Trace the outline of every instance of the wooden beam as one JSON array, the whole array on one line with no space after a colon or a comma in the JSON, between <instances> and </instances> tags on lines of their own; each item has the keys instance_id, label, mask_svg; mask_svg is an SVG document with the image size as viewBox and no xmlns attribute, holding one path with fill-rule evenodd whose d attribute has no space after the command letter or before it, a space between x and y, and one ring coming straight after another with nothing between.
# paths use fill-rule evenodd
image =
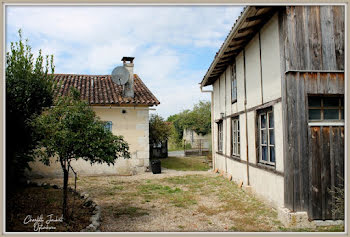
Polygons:
<instances>
[{"instance_id":1,"label":"wooden beam","mask_svg":"<svg viewBox=\"0 0 350 237\"><path fill-rule=\"evenodd\" d=\"M233 50L225 52L224 51L224 55L231 55L232 53L236 53L239 51L237 50Z\"/></svg>"},{"instance_id":2,"label":"wooden beam","mask_svg":"<svg viewBox=\"0 0 350 237\"><path fill-rule=\"evenodd\" d=\"M243 36L234 38L233 40L236 41L246 40L251 38L256 34L250 34Z\"/></svg>"},{"instance_id":3,"label":"wooden beam","mask_svg":"<svg viewBox=\"0 0 350 237\"><path fill-rule=\"evenodd\" d=\"M245 45L242 43L234 43L236 44L229 45L228 48L232 49L233 48L240 48Z\"/></svg>"},{"instance_id":4,"label":"wooden beam","mask_svg":"<svg viewBox=\"0 0 350 237\"><path fill-rule=\"evenodd\" d=\"M272 15L271 12L266 12L268 13L264 13L262 14L249 17L246 18L246 22L249 22L259 20L265 19L271 16Z\"/></svg>"},{"instance_id":5,"label":"wooden beam","mask_svg":"<svg viewBox=\"0 0 350 237\"><path fill-rule=\"evenodd\" d=\"M257 24L256 24L242 28L238 30L238 33L243 33L250 30L255 30L253 29L260 28L258 27L262 24L259 23Z\"/></svg>"},{"instance_id":6,"label":"wooden beam","mask_svg":"<svg viewBox=\"0 0 350 237\"><path fill-rule=\"evenodd\" d=\"M255 9L258 10L266 8L271 8L271 6L254 6Z\"/></svg>"}]
</instances>

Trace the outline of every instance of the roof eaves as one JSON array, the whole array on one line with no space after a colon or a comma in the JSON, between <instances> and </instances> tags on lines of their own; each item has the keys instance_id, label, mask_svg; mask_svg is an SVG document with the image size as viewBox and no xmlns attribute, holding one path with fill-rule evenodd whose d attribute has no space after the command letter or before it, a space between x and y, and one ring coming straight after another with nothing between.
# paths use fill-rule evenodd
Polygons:
<instances>
[{"instance_id":1,"label":"roof eaves","mask_svg":"<svg viewBox=\"0 0 350 237\"><path fill-rule=\"evenodd\" d=\"M240 15L231 29L230 33L229 33L224 42L221 46L219 50L216 54L215 57L210 66L201 83L200 83L202 88L206 83L208 79L208 77L212 72L218 62L220 58L223 54L226 48L227 48L233 37L238 30L240 25L244 23L244 20L247 16L251 7L252 6L246 6L241 13L241 15Z\"/></svg>"}]
</instances>

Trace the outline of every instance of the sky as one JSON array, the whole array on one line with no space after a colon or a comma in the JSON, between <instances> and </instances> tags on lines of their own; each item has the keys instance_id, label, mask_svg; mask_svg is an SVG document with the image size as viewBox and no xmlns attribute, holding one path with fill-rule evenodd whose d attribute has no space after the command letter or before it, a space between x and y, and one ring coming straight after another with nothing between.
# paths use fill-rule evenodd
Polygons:
<instances>
[{"instance_id":1,"label":"sky","mask_svg":"<svg viewBox=\"0 0 350 237\"><path fill-rule=\"evenodd\" d=\"M8 51L10 42L18 41L18 29L22 29L23 38L28 39L35 57L40 48L44 55L54 55L55 73L66 73L104 75L110 74L115 67L122 65L121 58L125 56L135 57L134 64L134 73L138 74L143 81L161 103L152 113L157 113L165 119L169 116L191 108L201 100L210 101L210 93L201 93L199 85L219 49L242 10L242 6L225 5L215 6L120 6L6 6L6 46Z\"/></svg>"}]
</instances>

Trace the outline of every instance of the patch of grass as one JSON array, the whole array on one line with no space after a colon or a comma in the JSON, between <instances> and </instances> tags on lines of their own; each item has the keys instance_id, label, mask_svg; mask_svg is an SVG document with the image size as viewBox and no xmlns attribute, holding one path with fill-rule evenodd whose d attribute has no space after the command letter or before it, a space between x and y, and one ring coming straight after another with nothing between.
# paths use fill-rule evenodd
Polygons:
<instances>
[{"instance_id":1,"label":"patch of grass","mask_svg":"<svg viewBox=\"0 0 350 237\"><path fill-rule=\"evenodd\" d=\"M145 193L148 194L154 192L161 195L164 194L169 194L181 192L183 191L181 189L176 187L174 188L168 187L170 186L165 186L158 184L144 184L146 185L141 185L138 187L141 193Z\"/></svg>"},{"instance_id":2,"label":"patch of grass","mask_svg":"<svg viewBox=\"0 0 350 237\"><path fill-rule=\"evenodd\" d=\"M119 186L114 186L110 189L115 190L119 190L120 191L124 189L124 186L117 185Z\"/></svg>"},{"instance_id":3,"label":"patch of grass","mask_svg":"<svg viewBox=\"0 0 350 237\"><path fill-rule=\"evenodd\" d=\"M170 202L172 204L177 207L182 207L184 208L197 203L197 202L194 197L191 193L187 191L183 191L181 188L177 187L171 187L166 185L166 186L159 184L145 184L138 186L138 188L139 192L143 194L144 199L147 203L147 201L156 199L158 200L162 200L166 202Z\"/></svg>"},{"instance_id":4,"label":"patch of grass","mask_svg":"<svg viewBox=\"0 0 350 237\"><path fill-rule=\"evenodd\" d=\"M169 157L161 160L161 166L165 168L170 169L181 171L206 171L210 168L208 164L206 163L206 159L203 155L198 157Z\"/></svg>"},{"instance_id":5,"label":"patch of grass","mask_svg":"<svg viewBox=\"0 0 350 237\"><path fill-rule=\"evenodd\" d=\"M221 212L221 209L217 208L210 208L206 206L202 205L199 205L197 209L197 212L202 213L203 213L208 216L216 215L217 214Z\"/></svg>"},{"instance_id":6,"label":"patch of grass","mask_svg":"<svg viewBox=\"0 0 350 237\"><path fill-rule=\"evenodd\" d=\"M194 196L189 193L190 192L185 192L184 194L180 195L174 195L170 197L169 198L172 204L173 202L174 206L179 207L186 208L191 205L197 204L197 202L194 197Z\"/></svg>"},{"instance_id":7,"label":"patch of grass","mask_svg":"<svg viewBox=\"0 0 350 237\"><path fill-rule=\"evenodd\" d=\"M184 226L180 225L178 225L178 228L182 230L185 228Z\"/></svg>"},{"instance_id":8,"label":"patch of grass","mask_svg":"<svg viewBox=\"0 0 350 237\"><path fill-rule=\"evenodd\" d=\"M124 215L125 215L132 218L133 217L137 217L146 215L150 215L149 214L146 209L141 208L132 206L126 206L128 207L124 207L117 209L116 208L113 212L113 216L117 218L118 217Z\"/></svg>"}]
</instances>

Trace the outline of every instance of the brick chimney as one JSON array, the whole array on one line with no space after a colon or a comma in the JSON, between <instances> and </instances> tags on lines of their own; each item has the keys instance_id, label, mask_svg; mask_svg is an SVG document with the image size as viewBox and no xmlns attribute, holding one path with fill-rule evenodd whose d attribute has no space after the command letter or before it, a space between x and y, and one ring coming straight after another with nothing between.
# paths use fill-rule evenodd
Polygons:
<instances>
[{"instance_id":1,"label":"brick chimney","mask_svg":"<svg viewBox=\"0 0 350 237\"><path fill-rule=\"evenodd\" d=\"M134 57L125 57L125 55L122 59L123 63L123 65L129 72L129 78L128 82L124 85L123 96L124 97L129 97L133 98L134 96L134 71L133 73L134 66L134 62L133 64Z\"/></svg>"}]
</instances>

